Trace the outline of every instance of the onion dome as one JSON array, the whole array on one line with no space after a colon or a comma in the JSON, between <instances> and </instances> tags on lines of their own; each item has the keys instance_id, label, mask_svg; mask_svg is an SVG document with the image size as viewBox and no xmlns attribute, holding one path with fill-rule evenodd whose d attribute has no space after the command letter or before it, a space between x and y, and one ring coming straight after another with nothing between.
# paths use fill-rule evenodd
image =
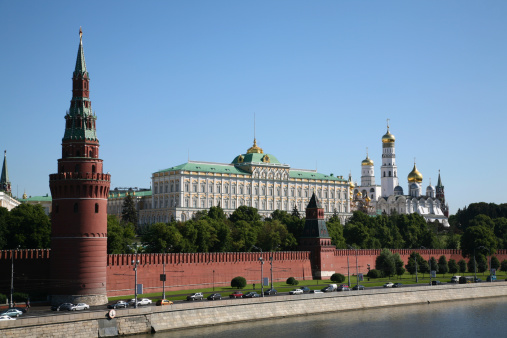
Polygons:
<instances>
[{"instance_id":1,"label":"onion dome","mask_svg":"<svg viewBox=\"0 0 507 338\"><path fill-rule=\"evenodd\" d=\"M414 164L413 170L409 173L408 178L408 182L414 182L421 183L423 179L423 177L421 173L417 170L415 163Z\"/></svg>"},{"instance_id":2,"label":"onion dome","mask_svg":"<svg viewBox=\"0 0 507 338\"><path fill-rule=\"evenodd\" d=\"M398 187L397 185L394 189L394 195L403 195L403 189L402 187L398 185Z\"/></svg>"},{"instance_id":3,"label":"onion dome","mask_svg":"<svg viewBox=\"0 0 507 338\"><path fill-rule=\"evenodd\" d=\"M353 182L354 181L349 181L349 185L352 190L355 186Z\"/></svg>"},{"instance_id":4,"label":"onion dome","mask_svg":"<svg viewBox=\"0 0 507 338\"><path fill-rule=\"evenodd\" d=\"M385 143L393 143L395 142L395 138L394 135L391 134L388 127L386 134L382 137L382 142Z\"/></svg>"},{"instance_id":5,"label":"onion dome","mask_svg":"<svg viewBox=\"0 0 507 338\"><path fill-rule=\"evenodd\" d=\"M374 164L374 163L368 156L367 154L366 160L365 158L362 162L361 161L362 166L373 166Z\"/></svg>"},{"instance_id":6,"label":"onion dome","mask_svg":"<svg viewBox=\"0 0 507 338\"><path fill-rule=\"evenodd\" d=\"M258 153L262 154L263 152L263 150L259 147L258 147L256 143L256 139L254 137L254 143L252 147L247 150L247 154Z\"/></svg>"},{"instance_id":7,"label":"onion dome","mask_svg":"<svg viewBox=\"0 0 507 338\"><path fill-rule=\"evenodd\" d=\"M435 192L435 188L431 185L429 185L426 189L427 193L430 192Z\"/></svg>"}]
</instances>

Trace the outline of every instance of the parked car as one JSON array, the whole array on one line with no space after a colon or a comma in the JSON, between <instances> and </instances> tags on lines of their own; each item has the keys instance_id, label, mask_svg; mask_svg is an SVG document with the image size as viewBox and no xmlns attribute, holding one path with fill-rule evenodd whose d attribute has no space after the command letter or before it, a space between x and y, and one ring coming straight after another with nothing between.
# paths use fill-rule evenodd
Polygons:
<instances>
[{"instance_id":1,"label":"parked car","mask_svg":"<svg viewBox=\"0 0 507 338\"><path fill-rule=\"evenodd\" d=\"M72 310L73 304L71 303L63 303L62 305L61 303L57 309L57 311L61 311L65 310L70 311Z\"/></svg>"},{"instance_id":2,"label":"parked car","mask_svg":"<svg viewBox=\"0 0 507 338\"><path fill-rule=\"evenodd\" d=\"M493 282L497 280L496 275L491 275L493 276L487 276L487 280L485 281L489 282L493 281Z\"/></svg>"},{"instance_id":3,"label":"parked car","mask_svg":"<svg viewBox=\"0 0 507 338\"><path fill-rule=\"evenodd\" d=\"M269 289L265 291L264 294L265 295L275 295L277 294L277 290L275 289Z\"/></svg>"},{"instance_id":4,"label":"parked car","mask_svg":"<svg viewBox=\"0 0 507 338\"><path fill-rule=\"evenodd\" d=\"M173 303L173 302L167 299L161 299L156 302L156 306L172 305Z\"/></svg>"},{"instance_id":5,"label":"parked car","mask_svg":"<svg viewBox=\"0 0 507 338\"><path fill-rule=\"evenodd\" d=\"M363 290L366 288L362 285L356 285L351 289L354 290Z\"/></svg>"},{"instance_id":6,"label":"parked car","mask_svg":"<svg viewBox=\"0 0 507 338\"><path fill-rule=\"evenodd\" d=\"M324 288L320 290L323 292L332 292L333 290L333 288L331 287L324 287Z\"/></svg>"},{"instance_id":7,"label":"parked car","mask_svg":"<svg viewBox=\"0 0 507 338\"><path fill-rule=\"evenodd\" d=\"M350 291L350 287L349 289L348 285L342 285L338 286L338 287L336 291Z\"/></svg>"},{"instance_id":8,"label":"parked car","mask_svg":"<svg viewBox=\"0 0 507 338\"><path fill-rule=\"evenodd\" d=\"M261 296L256 292L254 291L246 293L241 297L246 298L256 298Z\"/></svg>"},{"instance_id":9,"label":"parked car","mask_svg":"<svg viewBox=\"0 0 507 338\"><path fill-rule=\"evenodd\" d=\"M0 315L0 321L13 320L17 319L12 317L11 317L7 315Z\"/></svg>"},{"instance_id":10,"label":"parked car","mask_svg":"<svg viewBox=\"0 0 507 338\"><path fill-rule=\"evenodd\" d=\"M7 309L7 310L0 314L1 316L18 317L22 315L23 313L22 311L12 308L11 309Z\"/></svg>"},{"instance_id":11,"label":"parked car","mask_svg":"<svg viewBox=\"0 0 507 338\"><path fill-rule=\"evenodd\" d=\"M336 285L338 284L329 284L328 287L332 288L332 291L336 291L338 286Z\"/></svg>"},{"instance_id":12,"label":"parked car","mask_svg":"<svg viewBox=\"0 0 507 338\"><path fill-rule=\"evenodd\" d=\"M310 293L313 294L321 294L324 293L320 290L311 290Z\"/></svg>"},{"instance_id":13,"label":"parked car","mask_svg":"<svg viewBox=\"0 0 507 338\"><path fill-rule=\"evenodd\" d=\"M138 306L143 305L147 305L152 304L152 301L150 299L146 298L141 298L143 299L138 299L137 304ZM131 299L129 303L129 305L135 305L135 299Z\"/></svg>"},{"instance_id":14,"label":"parked car","mask_svg":"<svg viewBox=\"0 0 507 338\"><path fill-rule=\"evenodd\" d=\"M392 282L388 282L384 284L383 287L386 288L393 287L394 284Z\"/></svg>"},{"instance_id":15,"label":"parked car","mask_svg":"<svg viewBox=\"0 0 507 338\"><path fill-rule=\"evenodd\" d=\"M451 279L451 283L459 283L459 280L461 276L452 276Z\"/></svg>"},{"instance_id":16,"label":"parked car","mask_svg":"<svg viewBox=\"0 0 507 338\"><path fill-rule=\"evenodd\" d=\"M187 296L187 301L203 300L203 294L199 292L200 293L192 293L191 295Z\"/></svg>"},{"instance_id":17,"label":"parked car","mask_svg":"<svg viewBox=\"0 0 507 338\"><path fill-rule=\"evenodd\" d=\"M304 286L300 288L303 292L304 293L310 293L311 289L305 286Z\"/></svg>"},{"instance_id":18,"label":"parked car","mask_svg":"<svg viewBox=\"0 0 507 338\"><path fill-rule=\"evenodd\" d=\"M228 296L231 298L242 298L243 294L241 291L236 291L234 292Z\"/></svg>"},{"instance_id":19,"label":"parked car","mask_svg":"<svg viewBox=\"0 0 507 338\"><path fill-rule=\"evenodd\" d=\"M299 289L295 289L290 291L289 292L290 295L303 294L303 290Z\"/></svg>"},{"instance_id":20,"label":"parked car","mask_svg":"<svg viewBox=\"0 0 507 338\"><path fill-rule=\"evenodd\" d=\"M431 283L431 285L441 285L442 283L440 281L436 280L432 280Z\"/></svg>"},{"instance_id":21,"label":"parked car","mask_svg":"<svg viewBox=\"0 0 507 338\"><path fill-rule=\"evenodd\" d=\"M394 283L392 287L394 288L398 288L403 286L403 284L401 283Z\"/></svg>"},{"instance_id":22,"label":"parked car","mask_svg":"<svg viewBox=\"0 0 507 338\"><path fill-rule=\"evenodd\" d=\"M80 303L76 304L73 304L71 308L72 311L83 310L89 310L89 305L85 303Z\"/></svg>"},{"instance_id":23,"label":"parked car","mask_svg":"<svg viewBox=\"0 0 507 338\"><path fill-rule=\"evenodd\" d=\"M219 293L214 293L210 295L206 298L209 300L221 300L221 294Z\"/></svg>"},{"instance_id":24,"label":"parked car","mask_svg":"<svg viewBox=\"0 0 507 338\"><path fill-rule=\"evenodd\" d=\"M123 301L118 301L117 303L108 305L108 308L112 309L123 308L128 308L129 306L129 304L127 302Z\"/></svg>"}]
</instances>

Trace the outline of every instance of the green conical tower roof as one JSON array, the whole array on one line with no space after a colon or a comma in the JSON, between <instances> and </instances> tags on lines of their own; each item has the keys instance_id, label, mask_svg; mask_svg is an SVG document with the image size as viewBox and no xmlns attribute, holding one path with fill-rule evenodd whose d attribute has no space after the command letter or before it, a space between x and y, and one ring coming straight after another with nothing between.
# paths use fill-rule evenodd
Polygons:
<instances>
[{"instance_id":1,"label":"green conical tower roof","mask_svg":"<svg viewBox=\"0 0 507 338\"><path fill-rule=\"evenodd\" d=\"M4 158L1 175L0 182L0 191L10 192L10 183L9 179L7 163L6 156L6 151L4 151Z\"/></svg>"},{"instance_id":2,"label":"green conical tower roof","mask_svg":"<svg viewBox=\"0 0 507 338\"><path fill-rule=\"evenodd\" d=\"M84 75L88 76L87 69L86 71L86 66L84 52L82 42L82 30L80 27L80 42L78 50L74 74L73 72L74 77L84 76Z\"/></svg>"}]
</instances>

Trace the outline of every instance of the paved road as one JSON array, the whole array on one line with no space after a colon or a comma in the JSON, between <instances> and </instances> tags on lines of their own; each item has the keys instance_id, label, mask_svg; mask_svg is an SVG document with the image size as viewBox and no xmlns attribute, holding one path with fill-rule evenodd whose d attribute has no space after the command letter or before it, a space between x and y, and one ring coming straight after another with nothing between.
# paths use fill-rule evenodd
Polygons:
<instances>
[{"instance_id":1,"label":"paved road","mask_svg":"<svg viewBox=\"0 0 507 338\"><path fill-rule=\"evenodd\" d=\"M49 316L62 314L68 312L66 311L61 312L57 311L51 311L50 306L41 306L33 305L25 314L18 318L18 320L22 320L24 318L30 318L44 316ZM108 310L106 304L101 306L91 306L89 310L85 310L81 312L88 312L103 311ZM412 287L422 286L429 285L425 283L423 284L413 284L403 285L403 288ZM289 294L289 292L280 292L276 295L266 296L264 297L270 297L285 296ZM177 300L173 303L179 304L190 303L185 300ZM375 289L385 289L381 286L376 287L367 287L366 290ZM314 289L320 289L326 286L326 284L314 286ZM222 293L223 300L225 299L229 299L228 294ZM455 285L457 284L443 283L442 285ZM211 302L205 299L201 301L207 302ZM212 302L220 302L220 300L216 300ZM146 306L155 306L154 302L153 304ZM350 292L359 292L357 291L351 290ZM117 309L117 311L121 311L124 309ZM355 284L351 284L352 288ZM387 287L386 290L390 290ZM297 295L293 296L297 298ZM142 297L137 298L141 299Z\"/></svg>"}]
</instances>

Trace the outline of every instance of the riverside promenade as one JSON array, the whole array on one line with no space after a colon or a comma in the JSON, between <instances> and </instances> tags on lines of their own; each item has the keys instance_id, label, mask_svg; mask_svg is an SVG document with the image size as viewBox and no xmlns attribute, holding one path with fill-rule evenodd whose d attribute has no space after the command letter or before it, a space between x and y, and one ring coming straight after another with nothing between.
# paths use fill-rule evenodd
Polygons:
<instances>
[{"instance_id":1,"label":"riverside promenade","mask_svg":"<svg viewBox=\"0 0 507 338\"><path fill-rule=\"evenodd\" d=\"M117 310L114 318L108 318L108 310L91 312L62 314L0 322L0 336L5 337L103 337L155 332L247 321L336 312L382 307L399 306L414 304L443 302L507 296L507 282L469 284L463 285L458 284L435 286L423 286L394 289L374 289L357 291L270 297L251 299L231 299L214 302L208 301L183 303L165 307L143 307L136 309Z\"/></svg>"}]
</instances>

